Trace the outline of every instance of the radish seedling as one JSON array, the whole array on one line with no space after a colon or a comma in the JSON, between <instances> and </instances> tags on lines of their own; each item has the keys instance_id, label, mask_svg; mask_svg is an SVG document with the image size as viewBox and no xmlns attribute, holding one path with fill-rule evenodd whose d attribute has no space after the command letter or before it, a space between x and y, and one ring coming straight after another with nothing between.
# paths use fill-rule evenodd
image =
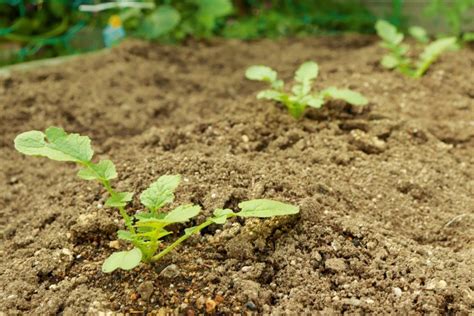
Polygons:
<instances>
[{"instance_id":1,"label":"radish seedling","mask_svg":"<svg viewBox=\"0 0 474 316\"><path fill-rule=\"evenodd\" d=\"M404 35L397 30L395 26L383 20L378 20L375 26L377 33L382 39L381 46L389 50L389 53L382 58L381 63L382 66L389 69L397 69L402 73L411 77L418 78L422 76L427 71L431 64L435 62L441 54L447 50L452 49L456 47L456 38L452 37L442 38L429 43L421 54L415 63L408 55L410 48L409 44L403 43ZM409 31L412 37L421 43L428 43L429 39L425 30L420 27L411 27Z\"/></svg>"},{"instance_id":2,"label":"radish seedling","mask_svg":"<svg viewBox=\"0 0 474 316\"><path fill-rule=\"evenodd\" d=\"M259 65L249 67L246 72L246 78L250 80L261 81L269 83L272 89L264 90L258 93L257 98L277 101L285 105L291 115L297 119L302 116L307 106L315 108L321 108L329 99L341 99L350 104L362 106L368 103L367 99L359 93L348 89L339 89L335 87L330 87L319 92L312 92L312 87L313 81L317 78L319 70L318 64L314 62L309 61L302 64L296 72L294 79L297 83L291 88L291 93L287 93L284 89L284 82L278 78L277 72L269 67Z\"/></svg>"},{"instance_id":3,"label":"radish seedling","mask_svg":"<svg viewBox=\"0 0 474 316\"><path fill-rule=\"evenodd\" d=\"M136 267L141 261L145 262L156 261L168 253L192 235L199 232L204 228L212 224L224 224L230 217L258 217L262 218L295 214L299 212L299 207L275 201L262 199L243 202L239 204L240 212L235 212L229 209L216 209L212 216L198 226L187 228L181 237L160 251L162 244L162 238L172 233L166 227L178 223L183 223L198 215L202 209L198 206L190 204L177 207L168 212L163 212L163 207L173 202L174 198L174 192L180 182L180 175L168 175L162 176L150 185L140 196L140 201L147 210L131 216L126 212L125 207L132 199L133 193L116 191L111 184L111 180L117 178L116 166L109 160L101 160L97 163L92 162L93 152L89 137L76 134L67 134L62 128L50 127L44 133L39 131L31 131L20 134L15 139L15 148L20 152L27 155L40 156L59 161L74 162L81 166L77 175L81 178L87 180L95 180L101 183L110 195L104 205L117 208L124 220L127 230L119 230L117 234L118 238L129 242L135 247L128 251L115 252L104 261L102 268L102 272L111 272L119 268L126 270Z\"/></svg>"}]
</instances>

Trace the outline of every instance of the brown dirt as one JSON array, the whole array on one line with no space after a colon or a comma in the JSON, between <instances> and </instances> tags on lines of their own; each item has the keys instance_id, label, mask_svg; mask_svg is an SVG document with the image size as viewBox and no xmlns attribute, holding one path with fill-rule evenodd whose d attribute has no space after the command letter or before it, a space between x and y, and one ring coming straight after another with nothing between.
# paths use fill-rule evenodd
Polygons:
<instances>
[{"instance_id":1,"label":"brown dirt","mask_svg":"<svg viewBox=\"0 0 474 316\"><path fill-rule=\"evenodd\" d=\"M296 313L322 311L328 314L350 312L468 315L474 308L473 266L474 206L474 51L467 49L443 56L422 80L414 80L381 69L376 63L382 52L372 37L347 37L243 43L235 41L192 44L186 47L164 47L132 41L108 53L0 79L0 221L2 241L0 251L0 310L8 314L62 315L94 314L99 311L180 313L191 315L209 311L225 314L246 312L271 313ZM155 265L143 265L131 272L119 271L105 275L99 270L102 262L113 250L109 244L122 224L116 211L102 207L107 194L98 185L77 179L74 166L18 154L11 144L16 134L31 129L43 130L51 124L92 137L97 158L111 158L119 171L118 188L138 193L161 174L181 173L185 179L177 193L177 203L190 202L201 204L205 210L198 223L216 207L235 207L240 200L266 197L300 205L301 215L285 219L233 221L223 227L213 226ZM287 81L300 63L307 60L318 61L322 70L316 86L350 87L365 94L372 102L363 111L334 101L321 111L309 111L301 121L293 120L280 106L254 98L261 85L243 79L246 66L263 63L276 68ZM128 211L141 209L137 198Z\"/></svg>"}]
</instances>

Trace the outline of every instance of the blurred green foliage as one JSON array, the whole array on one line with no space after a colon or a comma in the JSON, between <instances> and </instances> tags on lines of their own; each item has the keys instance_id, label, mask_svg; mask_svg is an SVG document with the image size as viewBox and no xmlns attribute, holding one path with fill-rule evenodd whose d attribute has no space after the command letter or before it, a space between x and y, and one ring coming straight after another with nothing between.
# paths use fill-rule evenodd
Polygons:
<instances>
[{"instance_id":1,"label":"blurred green foliage","mask_svg":"<svg viewBox=\"0 0 474 316\"><path fill-rule=\"evenodd\" d=\"M463 32L463 25L471 23L474 18L474 0L431 0L425 10L425 13L432 18L447 24L449 28L449 35L461 36Z\"/></svg>"},{"instance_id":2,"label":"blurred green foliage","mask_svg":"<svg viewBox=\"0 0 474 316\"><path fill-rule=\"evenodd\" d=\"M108 1L90 0L0 0L0 65L48 57L94 50L104 47L102 30L106 27L110 17L116 15L120 16L127 36L137 37L149 40L170 43L177 43L188 38L204 39L214 36L243 39L254 39L263 37L298 36L344 32L373 33L373 25L378 17L374 16L359 0L316 0L308 1L286 0L142 0L137 3L155 4L153 9L118 8L97 12L83 12L79 10L81 5L97 5ZM388 14L381 17L395 22L400 20L400 10L401 0L392 0L393 7L388 3ZM460 3L458 8L449 15L450 22L457 30L460 22L455 22L455 16L462 16L461 9L468 5L472 5L473 0L455 0ZM443 9L444 0L434 0L429 12Z\"/></svg>"}]
</instances>

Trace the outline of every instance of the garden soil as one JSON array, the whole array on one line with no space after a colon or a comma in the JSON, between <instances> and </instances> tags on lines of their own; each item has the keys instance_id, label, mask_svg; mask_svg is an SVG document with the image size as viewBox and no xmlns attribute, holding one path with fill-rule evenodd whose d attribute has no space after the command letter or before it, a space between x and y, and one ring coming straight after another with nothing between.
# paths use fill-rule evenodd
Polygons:
<instances>
[{"instance_id":1,"label":"garden soil","mask_svg":"<svg viewBox=\"0 0 474 316\"><path fill-rule=\"evenodd\" d=\"M151 314L313 314L368 313L469 315L474 306L474 52L468 48L446 54L419 81L383 69L377 64L383 52L373 37L348 36L311 39L266 40L248 43L219 40L203 43L190 43L183 47L162 46L132 41L105 53L80 58L61 65L12 74L0 79L0 226L0 315L95 315L105 311L132 315ZM128 246L116 240L115 232L124 226L117 211L103 206L107 196L99 184L78 179L76 165L21 155L12 148L15 135L33 129L43 130L53 124L91 137L96 158L114 160L120 177L113 183L118 189L136 192L128 213L144 210L138 200L139 193L162 174L181 174L183 179L174 202L200 204L204 211L188 226L200 223L218 207L237 209L238 202L256 198L270 198L300 206L300 215L273 219L233 219L224 226L214 225L194 237L159 262L129 271L101 272L101 264L110 253ZM331 85L358 90L371 100L367 107L354 107L335 100L320 110L309 110L301 120L294 120L280 105L254 97L264 85L243 79L246 66L263 63L279 71L282 78L291 82L294 70L307 59L320 63L320 75L314 87L321 89ZM166 243L182 233L186 225L178 225Z\"/></svg>"}]
</instances>

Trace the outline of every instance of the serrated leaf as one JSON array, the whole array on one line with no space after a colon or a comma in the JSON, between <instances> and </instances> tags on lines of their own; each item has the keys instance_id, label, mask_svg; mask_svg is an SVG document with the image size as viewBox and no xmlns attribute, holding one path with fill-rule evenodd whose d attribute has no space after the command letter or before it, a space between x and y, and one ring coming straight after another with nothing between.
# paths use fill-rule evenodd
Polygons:
<instances>
[{"instance_id":1,"label":"serrated leaf","mask_svg":"<svg viewBox=\"0 0 474 316\"><path fill-rule=\"evenodd\" d=\"M386 55L382 58L381 63L381 65L386 68L391 69L392 69L398 66L399 64L399 60L395 57L391 55Z\"/></svg>"},{"instance_id":2,"label":"serrated leaf","mask_svg":"<svg viewBox=\"0 0 474 316\"><path fill-rule=\"evenodd\" d=\"M378 35L385 41L393 45L397 45L401 43L402 42L404 37L403 34L398 32L396 27L391 24L388 22L383 20L379 20L378 22L377 20L375 27Z\"/></svg>"},{"instance_id":3,"label":"serrated leaf","mask_svg":"<svg viewBox=\"0 0 474 316\"><path fill-rule=\"evenodd\" d=\"M263 90L257 94L257 99L265 99L269 100L282 101L283 92L282 94L281 92L274 90Z\"/></svg>"},{"instance_id":4,"label":"serrated leaf","mask_svg":"<svg viewBox=\"0 0 474 316\"><path fill-rule=\"evenodd\" d=\"M295 74L295 81L306 85L311 83L311 81L317 78L319 70L319 67L317 63L310 61L303 63L298 69Z\"/></svg>"},{"instance_id":5,"label":"serrated leaf","mask_svg":"<svg viewBox=\"0 0 474 316\"><path fill-rule=\"evenodd\" d=\"M360 106L365 105L369 102L368 101L364 96L357 92L347 89L339 89L334 87L330 87L322 91L322 94L329 97L333 99L340 99L345 101L350 104Z\"/></svg>"},{"instance_id":6,"label":"serrated leaf","mask_svg":"<svg viewBox=\"0 0 474 316\"><path fill-rule=\"evenodd\" d=\"M105 205L109 207L122 207L126 206L127 202L131 201L133 197L133 193L127 192L118 192L107 199Z\"/></svg>"},{"instance_id":7,"label":"serrated leaf","mask_svg":"<svg viewBox=\"0 0 474 316\"><path fill-rule=\"evenodd\" d=\"M55 127L50 127L45 132L35 131L24 132L16 137L14 143L16 149L20 152L27 155L40 156L46 157L50 159L59 161L82 162L89 162L93 155L89 137L76 134L66 134L62 129Z\"/></svg>"},{"instance_id":8,"label":"serrated leaf","mask_svg":"<svg viewBox=\"0 0 474 316\"><path fill-rule=\"evenodd\" d=\"M130 270L139 265L141 261L142 257L142 252L137 248L133 248L132 250L128 251L115 252L111 255L103 262L102 269L103 273L108 273L112 272L117 269Z\"/></svg>"},{"instance_id":9,"label":"serrated leaf","mask_svg":"<svg viewBox=\"0 0 474 316\"><path fill-rule=\"evenodd\" d=\"M79 170L77 175L81 178L87 180L109 180L113 179L117 177L117 173L114 165L112 161L108 160L102 160L96 164L92 163L83 169Z\"/></svg>"},{"instance_id":10,"label":"serrated leaf","mask_svg":"<svg viewBox=\"0 0 474 316\"><path fill-rule=\"evenodd\" d=\"M240 212L236 213L237 216L246 217L258 217L262 218L295 214L299 213L299 208L295 206L288 204L276 201L265 199L257 199L239 203Z\"/></svg>"},{"instance_id":11,"label":"serrated leaf","mask_svg":"<svg viewBox=\"0 0 474 316\"><path fill-rule=\"evenodd\" d=\"M271 68L266 66L256 65L257 66L252 66L247 69L245 75L247 79L252 80L262 81L269 82L273 82L277 80L277 72L272 69Z\"/></svg>"},{"instance_id":12,"label":"serrated leaf","mask_svg":"<svg viewBox=\"0 0 474 316\"><path fill-rule=\"evenodd\" d=\"M139 29L139 34L140 34L147 39L155 39L170 32L180 23L181 17L178 11L171 6L167 5L162 5L158 7L151 13L144 18L142 23Z\"/></svg>"},{"instance_id":13,"label":"serrated leaf","mask_svg":"<svg viewBox=\"0 0 474 316\"><path fill-rule=\"evenodd\" d=\"M170 212L166 214L166 216L162 219L165 221L172 223L180 223L188 221L189 219L198 215L201 209L201 207L197 205L194 205L190 204L188 205L183 205L176 208Z\"/></svg>"},{"instance_id":14,"label":"serrated leaf","mask_svg":"<svg viewBox=\"0 0 474 316\"><path fill-rule=\"evenodd\" d=\"M210 220L217 224L224 224L229 216L235 214L231 209L217 209L213 212L214 218L213 216Z\"/></svg>"},{"instance_id":15,"label":"serrated leaf","mask_svg":"<svg viewBox=\"0 0 474 316\"><path fill-rule=\"evenodd\" d=\"M409 28L409 34L418 41L422 43L427 43L429 40L428 34L424 28L417 26L413 26Z\"/></svg>"},{"instance_id":16,"label":"serrated leaf","mask_svg":"<svg viewBox=\"0 0 474 316\"><path fill-rule=\"evenodd\" d=\"M173 202L174 198L174 192L179 184L181 179L179 175L166 175L161 177L150 185L149 188L142 192L140 196L140 200L143 205L147 207L150 211L155 212L166 204Z\"/></svg>"}]
</instances>

